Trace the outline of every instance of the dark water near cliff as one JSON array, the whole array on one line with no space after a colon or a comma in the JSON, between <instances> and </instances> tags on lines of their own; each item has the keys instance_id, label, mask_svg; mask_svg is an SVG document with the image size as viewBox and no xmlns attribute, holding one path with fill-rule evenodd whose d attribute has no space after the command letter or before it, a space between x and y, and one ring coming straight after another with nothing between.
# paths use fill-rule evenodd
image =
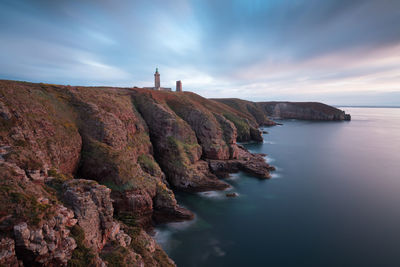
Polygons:
<instances>
[{"instance_id":1,"label":"dark water near cliff","mask_svg":"<svg viewBox=\"0 0 400 267\"><path fill-rule=\"evenodd\" d=\"M264 144L248 144L250 151L267 153L269 161L278 168L271 180L261 181L242 173L233 175L228 181L240 196L234 199L226 198L224 191L190 195L186 194L178 195L178 201L196 213L197 219L192 222L170 224L159 227L156 237L178 266L382 266L400 266L400 109L372 108L345 108L352 116L352 122L327 122L283 121L284 125L266 129L271 133L264 136Z\"/></svg>"}]
</instances>

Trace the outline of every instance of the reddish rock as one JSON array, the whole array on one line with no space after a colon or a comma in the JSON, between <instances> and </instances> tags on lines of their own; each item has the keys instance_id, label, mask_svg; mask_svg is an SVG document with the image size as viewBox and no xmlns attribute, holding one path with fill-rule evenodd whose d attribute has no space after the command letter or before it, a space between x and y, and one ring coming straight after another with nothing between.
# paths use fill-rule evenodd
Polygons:
<instances>
[{"instance_id":1,"label":"reddish rock","mask_svg":"<svg viewBox=\"0 0 400 267\"><path fill-rule=\"evenodd\" d=\"M275 168L267 163L264 158L264 155L260 154L255 154L251 153L241 146L239 146L239 154L238 159L234 160L229 160L225 161L221 160L208 160L211 171L221 178L228 177L230 173L234 173L239 171L243 171L257 177L261 179L267 179L271 177L270 172L271 171L275 170Z\"/></svg>"},{"instance_id":2,"label":"reddish rock","mask_svg":"<svg viewBox=\"0 0 400 267\"><path fill-rule=\"evenodd\" d=\"M30 260L45 265L57 264L62 265L68 261L74 246L67 228L60 226L60 232L53 227L52 214L62 214L57 205L62 201L73 210L75 216L59 222L68 227L77 222L85 235L84 242L95 254L95 263L99 266L115 253L124 253L124 261L147 266L173 266L174 264L147 234L113 219L113 214L140 229L159 222L186 220L194 217L193 213L179 206L170 187L180 190L192 192L224 189L230 186L217 178L241 170L261 178L268 178L272 167L265 162L263 156L251 154L235 141L262 141L261 132L256 128L260 125L272 125L262 106L247 101L235 100L225 104L203 98L193 93L160 92L137 89L76 87L4 81L0 81L0 171L4 177L0 182L5 189L0 193L5 204L0 211L0 235L15 228L18 255L24 261ZM75 176L97 181L79 180L65 181ZM3 259L12 259L12 251L5 251ZM49 241L56 238L56 245ZM24 220L27 225L18 225ZM13 214L8 214L8 210L14 210ZM149 246L143 247L143 240Z\"/></svg>"},{"instance_id":3,"label":"reddish rock","mask_svg":"<svg viewBox=\"0 0 400 267\"><path fill-rule=\"evenodd\" d=\"M272 118L279 119L293 119L308 120L331 121L350 120L351 118L349 114L345 114L345 112L336 108L322 103L314 102L260 102L255 104L260 108L263 109L265 113Z\"/></svg>"},{"instance_id":4,"label":"reddish rock","mask_svg":"<svg viewBox=\"0 0 400 267\"><path fill-rule=\"evenodd\" d=\"M23 266L22 262L19 262L15 253L15 243L13 239L6 237L0 239L0 264L1 266L5 266L14 267Z\"/></svg>"},{"instance_id":5,"label":"reddish rock","mask_svg":"<svg viewBox=\"0 0 400 267\"><path fill-rule=\"evenodd\" d=\"M235 192L231 192L233 193L227 193L226 196L232 198L236 197L239 195Z\"/></svg>"},{"instance_id":6,"label":"reddish rock","mask_svg":"<svg viewBox=\"0 0 400 267\"><path fill-rule=\"evenodd\" d=\"M157 188L157 192L156 196L154 200L154 208L153 219L158 223L174 221L190 220L194 218L194 214L190 211L179 206L176 201L172 191L166 187L164 183L158 183Z\"/></svg>"},{"instance_id":7,"label":"reddish rock","mask_svg":"<svg viewBox=\"0 0 400 267\"><path fill-rule=\"evenodd\" d=\"M202 148L202 156L209 159L230 159L229 147L223 138L224 132L213 113L189 98L183 99L177 96L175 97L171 97L167 98L166 102L171 109L180 117L187 122L195 133L198 141Z\"/></svg>"},{"instance_id":8,"label":"reddish rock","mask_svg":"<svg viewBox=\"0 0 400 267\"><path fill-rule=\"evenodd\" d=\"M66 266L68 261L71 257L73 251L76 247L76 241L70 236L70 232L67 227L73 226L77 221L73 219L74 215L72 211L60 205L56 211L55 216L48 220L40 228L33 228L28 226L26 222L21 223L14 226L15 245L17 253L26 266L30 266L35 264L39 264L45 266Z\"/></svg>"},{"instance_id":9,"label":"reddish rock","mask_svg":"<svg viewBox=\"0 0 400 267\"><path fill-rule=\"evenodd\" d=\"M197 139L195 133L188 124L173 112L168 106L157 103L151 96L145 93L137 93L135 96L135 102L140 112L147 123L150 132L150 136L154 146L156 159L165 173L170 184L178 189L186 191L201 191L213 189L223 189L228 187L227 184L219 180L209 171L207 163L201 160L202 151L201 146L197 143Z\"/></svg>"},{"instance_id":10,"label":"reddish rock","mask_svg":"<svg viewBox=\"0 0 400 267\"><path fill-rule=\"evenodd\" d=\"M7 155L7 160L16 164L24 169L34 171L38 170L46 173L48 169L55 167L65 173L72 173L76 170L79 160L81 148L81 139L77 128L74 123L74 116L71 108L63 101L57 98L54 94L47 91L48 87L37 84L13 83L5 81L0 81L0 93L3 97L0 100L0 108L1 118L4 122L5 131L0 131L0 136L3 143L13 147L12 151Z\"/></svg>"},{"instance_id":11,"label":"reddish rock","mask_svg":"<svg viewBox=\"0 0 400 267\"><path fill-rule=\"evenodd\" d=\"M64 202L71 206L76 216L78 225L85 231L85 239L84 241L87 246L95 251L101 251L101 250L109 239L113 240L117 240L120 245L126 246L130 244L130 237L120 231L120 227L118 223L113 220L113 207L110 195L111 190L105 186L97 184L97 182L80 179L75 179L64 183Z\"/></svg>"}]
</instances>

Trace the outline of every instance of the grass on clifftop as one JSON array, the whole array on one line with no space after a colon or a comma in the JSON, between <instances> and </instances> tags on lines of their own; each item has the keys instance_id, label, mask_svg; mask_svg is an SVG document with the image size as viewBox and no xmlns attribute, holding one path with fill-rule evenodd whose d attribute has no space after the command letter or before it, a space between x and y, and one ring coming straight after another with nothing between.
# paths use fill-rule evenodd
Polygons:
<instances>
[{"instance_id":1,"label":"grass on clifftop","mask_svg":"<svg viewBox=\"0 0 400 267\"><path fill-rule=\"evenodd\" d=\"M248 123L243 119L232 114L228 113L224 113L223 116L234 124L237 129L238 140L239 138L239 141L241 137L248 136L250 133L250 127Z\"/></svg>"}]
</instances>

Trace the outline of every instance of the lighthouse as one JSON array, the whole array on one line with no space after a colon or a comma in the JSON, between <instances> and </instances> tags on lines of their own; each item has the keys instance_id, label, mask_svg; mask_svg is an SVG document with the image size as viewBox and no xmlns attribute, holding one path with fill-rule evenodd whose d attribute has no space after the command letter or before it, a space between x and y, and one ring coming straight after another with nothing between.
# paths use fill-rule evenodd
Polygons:
<instances>
[{"instance_id":1,"label":"lighthouse","mask_svg":"<svg viewBox=\"0 0 400 267\"><path fill-rule=\"evenodd\" d=\"M162 91L172 91L171 88L161 87L160 76L160 74L157 67L156 70L154 74L154 87L142 87L145 89L157 90Z\"/></svg>"},{"instance_id":2,"label":"lighthouse","mask_svg":"<svg viewBox=\"0 0 400 267\"><path fill-rule=\"evenodd\" d=\"M156 68L156 71L154 75L155 86L154 87L155 90L160 90L160 75L158 71L158 68Z\"/></svg>"}]
</instances>

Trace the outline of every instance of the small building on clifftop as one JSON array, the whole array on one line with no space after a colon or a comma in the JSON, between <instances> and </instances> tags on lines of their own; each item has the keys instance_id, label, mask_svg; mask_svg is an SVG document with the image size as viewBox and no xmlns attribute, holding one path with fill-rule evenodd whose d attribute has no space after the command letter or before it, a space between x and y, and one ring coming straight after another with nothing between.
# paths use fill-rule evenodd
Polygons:
<instances>
[{"instance_id":1,"label":"small building on clifftop","mask_svg":"<svg viewBox=\"0 0 400 267\"><path fill-rule=\"evenodd\" d=\"M179 79L179 81L176 81L176 92L182 92L182 83Z\"/></svg>"},{"instance_id":2,"label":"small building on clifftop","mask_svg":"<svg viewBox=\"0 0 400 267\"><path fill-rule=\"evenodd\" d=\"M154 87L143 87L144 89L159 90L168 91L172 91L171 88L161 87L160 76L160 72L159 74L158 69L157 67L154 75Z\"/></svg>"}]
</instances>

